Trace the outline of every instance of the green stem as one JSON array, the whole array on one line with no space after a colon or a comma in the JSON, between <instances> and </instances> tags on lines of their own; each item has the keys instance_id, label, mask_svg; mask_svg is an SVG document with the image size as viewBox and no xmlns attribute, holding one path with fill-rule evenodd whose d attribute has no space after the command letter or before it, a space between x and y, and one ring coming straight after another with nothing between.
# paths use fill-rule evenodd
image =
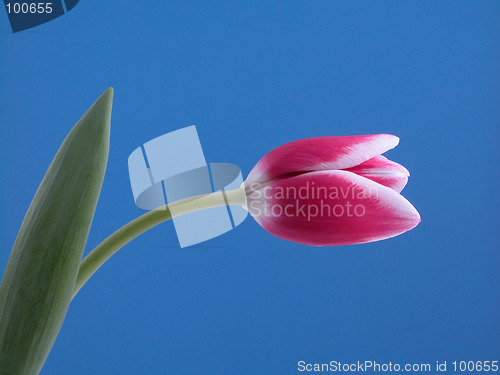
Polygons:
<instances>
[{"instance_id":1,"label":"green stem","mask_svg":"<svg viewBox=\"0 0 500 375\"><path fill-rule=\"evenodd\" d=\"M73 294L73 298L94 273L114 254L125 245L143 233L159 224L169 220L175 217L205 209L222 206L229 204L237 204L246 207L246 197L243 185L239 189L228 191L224 193L218 192L184 199L168 204L146 213L123 226L108 237L86 256L81 263Z\"/></svg>"}]
</instances>

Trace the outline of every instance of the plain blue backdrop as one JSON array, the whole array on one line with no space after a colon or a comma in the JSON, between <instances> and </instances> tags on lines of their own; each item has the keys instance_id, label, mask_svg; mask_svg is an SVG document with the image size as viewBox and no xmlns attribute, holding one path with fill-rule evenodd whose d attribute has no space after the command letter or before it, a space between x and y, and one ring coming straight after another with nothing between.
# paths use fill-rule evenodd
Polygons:
<instances>
[{"instance_id":1,"label":"plain blue backdrop","mask_svg":"<svg viewBox=\"0 0 500 375\"><path fill-rule=\"evenodd\" d=\"M492 1L217 1L144 1L138 2L82 0L71 12L44 25L13 35L4 10L0 11L0 110L2 147L0 269L4 269L21 221L47 168L64 137L93 101L108 87L115 87L110 154L105 180L87 246L87 252L117 228L143 213L134 204L127 171L127 156L142 143L170 131L196 123L207 161L236 163L246 175L262 155L285 142L315 136L390 133L400 136L400 145L386 155L406 166L413 175L403 193L421 213L422 223L415 229L394 239L357 246L314 248L288 242L269 235L251 218L230 233L195 247L180 249L171 222L153 229L123 248L89 282L72 303L62 329L41 374L296 374L298 361L316 362L370 360L398 363L433 363L446 360L500 360L500 262L498 238L499 203L500 3Z\"/></svg>"}]
</instances>

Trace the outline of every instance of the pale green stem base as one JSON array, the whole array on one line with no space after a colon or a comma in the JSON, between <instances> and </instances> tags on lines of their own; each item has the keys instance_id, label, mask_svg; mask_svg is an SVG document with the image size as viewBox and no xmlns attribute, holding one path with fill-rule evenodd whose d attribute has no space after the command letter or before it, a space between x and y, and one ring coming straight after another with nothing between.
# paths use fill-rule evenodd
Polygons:
<instances>
[{"instance_id":1,"label":"pale green stem base","mask_svg":"<svg viewBox=\"0 0 500 375\"><path fill-rule=\"evenodd\" d=\"M146 213L125 225L116 231L108 237L86 256L81 263L74 290L73 298L94 273L115 253L121 248L132 240L148 230L163 222L170 220L171 218L205 209L227 205L240 205L246 208L246 196L243 184L239 189L223 192L217 192L184 199L168 204Z\"/></svg>"}]
</instances>

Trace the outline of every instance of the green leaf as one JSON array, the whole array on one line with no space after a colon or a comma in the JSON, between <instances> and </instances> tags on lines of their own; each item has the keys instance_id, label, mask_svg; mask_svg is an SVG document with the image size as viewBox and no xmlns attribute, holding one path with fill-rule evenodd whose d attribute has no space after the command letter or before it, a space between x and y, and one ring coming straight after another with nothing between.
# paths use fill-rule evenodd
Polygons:
<instances>
[{"instance_id":1,"label":"green leaf","mask_svg":"<svg viewBox=\"0 0 500 375\"><path fill-rule=\"evenodd\" d=\"M104 176L109 148L110 123L113 89L109 87L81 118L63 142L40 185L24 219L14 244L0 287L0 375L30 375L39 373L51 349L62 324L71 300L80 263L95 210Z\"/></svg>"}]
</instances>

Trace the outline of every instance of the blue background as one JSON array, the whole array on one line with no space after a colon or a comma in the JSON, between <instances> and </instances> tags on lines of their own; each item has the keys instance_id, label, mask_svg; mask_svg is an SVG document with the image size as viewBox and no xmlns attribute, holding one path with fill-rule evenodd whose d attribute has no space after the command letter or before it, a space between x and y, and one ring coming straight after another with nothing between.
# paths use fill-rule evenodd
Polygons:
<instances>
[{"instance_id":1,"label":"blue background","mask_svg":"<svg viewBox=\"0 0 500 375\"><path fill-rule=\"evenodd\" d=\"M500 86L499 72L500 4L492 1L446 2L424 1L339 2L331 1L183 2L161 1L135 2L86 0L60 18L30 30L12 35L5 11L0 11L1 59L0 92L2 134L1 237L0 265L3 270L23 216L54 154L72 126L107 86L115 87L110 153L106 176L86 252L112 232L143 212L134 205L128 179L127 160L129 153L144 142L173 130L196 123L208 162L235 162L246 175L262 155L285 142L313 136L389 133L401 136L400 146L386 155L406 166L413 174L403 193L420 211L423 221L416 229L391 240L348 247L314 248L283 241L267 233L251 218L230 233L195 247L179 249L171 222L153 229L123 248L93 277L74 301L42 374L295 374L298 361L316 362L369 360L434 364L436 360L500 360L500 317L498 221Z\"/></svg>"}]
</instances>

